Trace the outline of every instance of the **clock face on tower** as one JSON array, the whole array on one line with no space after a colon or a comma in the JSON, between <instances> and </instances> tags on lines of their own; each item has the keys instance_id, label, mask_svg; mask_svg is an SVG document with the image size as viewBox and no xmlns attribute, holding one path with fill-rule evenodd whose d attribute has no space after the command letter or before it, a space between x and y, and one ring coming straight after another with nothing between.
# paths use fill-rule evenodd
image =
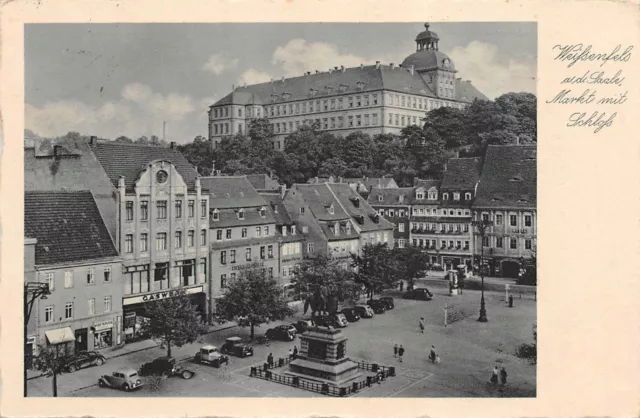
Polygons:
<instances>
[{"instance_id":1,"label":"clock face on tower","mask_svg":"<svg viewBox=\"0 0 640 418\"><path fill-rule=\"evenodd\" d=\"M159 170L156 175L156 179L159 184L162 184L166 182L168 178L168 173L164 170Z\"/></svg>"}]
</instances>

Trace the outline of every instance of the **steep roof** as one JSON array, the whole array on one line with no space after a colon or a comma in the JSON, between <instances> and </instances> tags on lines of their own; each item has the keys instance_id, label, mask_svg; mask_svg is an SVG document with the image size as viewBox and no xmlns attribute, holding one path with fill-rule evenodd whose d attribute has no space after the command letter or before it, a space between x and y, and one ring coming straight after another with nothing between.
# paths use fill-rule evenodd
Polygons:
<instances>
[{"instance_id":1,"label":"steep roof","mask_svg":"<svg viewBox=\"0 0 640 418\"><path fill-rule=\"evenodd\" d=\"M450 158L447 162L442 181L441 189L474 189L480 177L481 161L479 158Z\"/></svg>"},{"instance_id":2,"label":"steep roof","mask_svg":"<svg viewBox=\"0 0 640 418\"><path fill-rule=\"evenodd\" d=\"M298 184L294 185L295 191L299 193L306 204L310 209L316 219L320 221L330 221L343 220L350 217L341 207L339 203L326 182L322 184ZM328 208L333 204L334 213L330 215ZM348 188L350 186L344 185Z\"/></svg>"},{"instance_id":3,"label":"steep roof","mask_svg":"<svg viewBox=\"0 0 640 418\"><path fill-rule=\"evenodd\" d=\"M368 197L368 203L372 206L409 206L413 198L414 191L414 187L394 188L383 188L375 187L370 189L370 193ZM400 200L400 196L404 196L402 202ZM383 200L379 200L381 196Z\"/></svg>"},{"instance_id":4,"label":"steep roof","mask_svg":"<svg viewBox=\"0 0 640 418\"><path fill-rule=\"evenodd\" d=\"M376 210L363 198L347 184L331 183L327 185L339 201L341 205L351 218L362 216L363 223L358 226L365 232L381 230L393 229L393 224L385 219L379 216ZM379 220L377 223L373 221L373 217ZM357 207L355 202L356 198L358 201Z\"/></svg>"},{"instance_id":5,"label":"steep roof","mask_svg":"<svg viewBox=\"0 0 640 418\"><path fill-rule=\"evenodd\" d=\"M249 181L246 176L215 176L211 177L202 177L200 180L202 188L208 190L210 198L210 209L235 208L241 208L262 206L266 206L266 202L259 194Z\"/></svg>"},{"instance_id":6,"label":"steep roof","mask_svg":"<svg viewBox=\"0 0 640 418\"><path fill-rule=\"evenodd\" d=\"M120 175L125 177L125 185L128 190L133 189L140 174L146 169L146 165L155 160L164 160L172 163L183 178L189 189L195 189L195 180L198 174L196 170L180 152L174 149L166 147L100 141L90 146L91 148L115 187L117 187Z\"/></svg>"},{"instance_id":7,"label":"steep roof","mask_svg":"<svg viewBox=\"0 0 640 418\"><path fill-rule=\"evenodd\" d=\"M278 190L280 186L278 182L270 177L266 174L247 174L246 177L253 187L257 190Z\"/></svg>"},{"instance_id":8,"label":"steep roof","mask_svg":"<svg viewBox=\"0 0 640 418\"><path fill-rule=\"evenodd\" d=\"M293 225L294 223L286 208L284 204L282 195L279 193L260 193L261 197L267 201L270 209L275 220L277 225Z\"/></svg>"},{"instance_id":9,"label":"steep roof","mask_svg":"<svg viewBox=\"0 0 640 418\"><path fill-rule=\"evenodd\" d=\"M343 94L369 92L383 89L413 94L431 98L437 98L435 94L416 71L412 74L408 69L386 65L368 65L366 66L340 69L329 72L321 72L262 83L246 86L237 87L233 92L216 102L213 106L218 106L232 104L246 105L254 103L272 103L273 99L289 101L315 99ZM475 98L488 99L468 82L457 81L456 100L471 102ZM359 82L363 83L361 89L357 89ZM346 86L345 90L341 92L341 85ZM315 95L310 94L313 89Z\"/></svg>"},{"instance_id":10,"label":"steep roof","mask_svg":"<svg viewBox=\"0 0 640 418\"><path fill-rule=\"evenodd\" d=\"M508 145L490 145L487 150L482 171L475 198L474 207L530 208L535 209L537 204L537 165L536 146Z\"/></svg>"},{"instance_id":11,"label":"steep roof","mask_svg":"<svg viewBox=\"0 0 640 418\"><path fill-rule=\"evenodd\" d=\"M417 187L422 187L426 189L424 190L429 190L430 188L435 187L438 189L441 187L442 180L436 179L420 179L416 177L414 179L414 186Z\"/></svg>"},{"instance_id":12,"label":"steep roof","mask_svg":"<svg viewBox=\"0 0 640 418\"><path fill-rule=\"evenodd\" d=\"M226 208L218 209L218 219L216 222L211 215L209 218L209 224L210 228L215 229L233 227L244 226L248 227L253 226L273 224L276 222L270 211L266 207L266 206L250 207L241 208L244 213L243 219L239 219L238 214L240 209L230 208ZM263 207L266 209L264 217L261 217L259 211Z\"/></svg>"},{"instance_id":13,"label":"steep roof","mask_svg":"<svg viewBox=\"0 0 640 418\"><path fill-rule=\"evenodd\" d=\"M25 235L37 239L36 250L36 264L45 265L119 256L115 246L104 223L92 194L88 191L59 192L42 192L26 191L24 204L25 222Z\"/></svg>"}]
</instances>

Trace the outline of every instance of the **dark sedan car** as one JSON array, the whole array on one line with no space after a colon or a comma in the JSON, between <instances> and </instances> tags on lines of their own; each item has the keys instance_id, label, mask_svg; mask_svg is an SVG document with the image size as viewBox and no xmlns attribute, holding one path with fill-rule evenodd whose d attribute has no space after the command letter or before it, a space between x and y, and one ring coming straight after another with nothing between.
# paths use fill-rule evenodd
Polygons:
<instances>
[{"instance_id":1,"label":"dark sedan car","mask_svg":"<svg viewBox=\"0 0 640 418\"><path fill-rule=\"evenodd\" d=\"M350 307L351 308L346 308L342 309L341 313L345 315L345 316L349 322L355 322L359 320L360 320L360 316L356 308Z\"/></svg>"},{"instance_id":2,"label":"dark sedan car","mask_svg":"<svg viewBox=\"0 0 640 418\"><path fill-rule=\"evenodd\" d=\"M406 299L424 300L428 301L433 299L433 295L428 289L424 288L417 288L406 292L403 297Z\"/></svg>"},{"instance_id":3,"label":"dark sedan car","mask_svg":"<svg viewBox=\"0 0 640 418\"><path fill-rule=\"evenodd\" d=\"M296 330L297 334L300 334L315 326L314 322L311 320L298 320L297 322L292 324L292 325Z\"/></svg>"},{"instance_id":4,"label":"dark sedan car","mask_svg":"<svg viewBox=\"0 0 640 418\"><path fill-rule=\"evenodd\" d=\"M281 325L267 330L265 335L269 340L273 340L292 341L296 338L296 328L292 325Z\"/></svg>"},{"instance_id":5,"label":"dark sedan car","mask_svg":"<svg viewBox=\"0 0 640 418\"><path fill-rule=\"evenodd\" d=\"M68 364L66 368L66 372L74 372L75 370L91 366L93 365L100 366L106 362L106 358L101 354L97 352L93 351L82 351L78 352Z\"/></svg>"},{"instance_id":6,"label":"dark sedan car","mask_svg":"<svg viewBox=\"0 0 640 418\"><path fill-rule=\"evenodd\" d=\"M253 356L253 347L243 343L241 337L230 337L225 340L225 342L220 349L221 353L226 354L231 354L235 356L240 357Z\"/></svg>"},{"instance_id":7,"label":"dark sedan car","mask_svg":"<svg viewBox=\"0 0 640 418\"><path fill-rule=\"evenodd\" d=\"M185 369L178 365L175 358L164 356L143 364L139 372L139 376L180 376L185 379L190 379L195 374L193 371Z\"/></svg>"},{"instance_id":8,"label":"dark sedan car","mask_svg":"<svg viewBox=\"0 0 640 418\"><path fill-rule=\"evenodd\" d=\"M393 297L389 296L383 296L385 297L381 297L380 300L385 303L387 310L389 310L394 309L395 305L394 306L394 301Z\"/></svg>"},{"instance_id":9,"label":"dark sedan car","mask_svg":"<svg viewBox=\"0 0 640 418\"><path fill-rule=\"evenodd\" d=\"M384 312L388 309L386 303L379 299L370 299L367 303L373 310L376 314L386 313Z\"/></svg>"}]
</instances>

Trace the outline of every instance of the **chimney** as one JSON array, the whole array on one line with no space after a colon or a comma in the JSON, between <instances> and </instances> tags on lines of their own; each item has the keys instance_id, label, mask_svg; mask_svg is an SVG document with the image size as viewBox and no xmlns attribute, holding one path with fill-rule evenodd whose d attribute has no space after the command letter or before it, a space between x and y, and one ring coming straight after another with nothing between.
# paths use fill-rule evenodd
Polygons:
<instances>
[{"instance_id":1,"label":"chimney","mask_svg":"<svg viewBox=\"0 0 640 418\"><path fill-rule=\"evenodd\" d=\"M53 148L53 155L56 157L61 155L61 146L59 145L54 145Z\"/></svg>"},{"instance_id":2,"label":"chimney","mask_svg":"<svg viewBox=\"0 0 640 418\"><path fill-rule=\"evenodd\" d=\"M413 65L410 66L410 71L411 75L414 75L414 72L415 66Z\"/></svg>"},{"instance_id":3,"label":"chimney","mask_svg":"<svg viewBox=\"0 0 640 418\"><path fill-rule=\"evenodd\" d=\"M360 67L360 69L363 69L364 66L361 62Z\"/></svg>"},{"instance_id":4,"label":"chimney","mask_svg":"<svg viewBox=\"0 0 640 418\"><path fill-rule=\"evenodd\" d=\"M247 85L247 82L245 81L243 85L243 87L245 87L246 89Z\"/></svg>"},{"instance_id":5,"label":"chimney","mask_svg":"<svg viewBox=\"0 0 640 418\"><path fill-rule=\"evenodd\" d=\"M318 74L319 72L319 70L315 70L315 73Z\"/></svg>"},{"instance_id":6,"label":"chimney","mask_svg":"<svg viewBox=\"0 0 640 418\"><path fill-rule=\"evenodd\" d=\"M341 68L341 72L343 72L344 74L345 70L345 68L342 64Z\"/></svg>"},{"instance_id":7,"label":"chimney","mask_svg":"<svg viewBox=\"0 0 640 418\"><path fill-rule=\"evenodd\" d=\"M216 176L220 176L221 174L221 170L216 170L215 173Z\"/></svg>"},{"instance_id":8,"label":"chimney","mask_svg":"<svg viewBox=\"0 0 640 418\"><path fill-rule=\"evenodd\" d=\"M390 63L389 67L390 65L390 69L392 69L393 71L394 67L394 63Z\"/></svg>"},{"instance_id":9,"label":"chimney","mask_svg":"<svg viewBox=\"0 0 640 418\"><path fill-rule=\"evenodd\" d=\"M97 137L95 136L91 136L90 139L90 145L94 146L95 145L97 144Z\"/></svg>"},{"instance_id":10,"label":"chimney","mask_svg":"<svg viewBox=\"0 0 640 418\"><path fill-rule=\"evenodd\" d=\"M339 67L337 66L336 66L333 68L337 71Z\"/></svg>"},{"instance_id":11,"label":"chimney","mask_svg":"<svg viewBox=\"0 0 640 418\"><path fill-rule=\"evenodd\" d=\"M380 68L380 61L376 61L376 63L375 68L378 69Z\"/></svg>"},{"instance_id":12,"label":"chimney","mask_svg":"<svg viewBox=\"0 0 640 418\"><path fill-rule=\"evenodd\" d=\"M285 81L285 77L282 77L281 80L281 81L284 85Z\"/></svg>"},{"instance_id":13,"label":"chimney","mask_svg":"<svg viewBox=\"0 0 640 418\"><path fill-rule=\"evenodd\" d=\"M287 190L286 184L282 184L280 185L279 186L279 190L281 198L284 198Z\"/></svg>"},{"instance_id":14,"label":"chimney","mask_svg":"<svg viewBox=\"0 0 640 418\"><path fill-rule=\"evenodd\" d=\"M338 179L338 183L343 183L343 177L339 176Z\"/></svg>"},{"instance_id":15,"label":"chimney","mask_svg":"<svg viewBox=\"0 0 640 418\"><path fill-rule=\"evenodd\" d=\"M170 144L170 148L173 150L175 150L177 145L176 142L172 141Z\"/></svg>"},{"instance_id":16,"label":"chimney","mask_svg":"<svg viewBox=\"0 0 640 418\"><path fill-rule=\"evenodd\" d=\"M270 170L269 173L269 178L272 179L273 179L273 170Z\"/></svg>"},{"instance_id":17,"label":"chimney","mask_svg":"<svg viewBox=\"0 0 640 418\"><path fill-rule=\"evenodd\" d=\"M401 63L398 67L399 69L403 68Z\"/></svg>"}]
</instances>

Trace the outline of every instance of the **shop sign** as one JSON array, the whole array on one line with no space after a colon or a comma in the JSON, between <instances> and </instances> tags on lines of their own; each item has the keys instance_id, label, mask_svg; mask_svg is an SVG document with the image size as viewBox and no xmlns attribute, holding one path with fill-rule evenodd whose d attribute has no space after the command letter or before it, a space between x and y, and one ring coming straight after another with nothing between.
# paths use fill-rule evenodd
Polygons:
<instances>
[{"instance_id":1,"label":"shop sign","mask_svg":"<svg viewBox=\"0 0 640 418\"><path fill-rule=\"evenodd\" d=\"M136 313L135 311L133 312L126 312L125 315L125 319L131 318L135 318L136 317Z\"/></svg>"},{"instance_id":2,"label":"shop sign","mask_svg":"<svg viewBox=\"0 0 640 418\"><path fill-rule=\"evenodd\" d=\"M113 328L113 320L106 320L108 321L103 321L95 323L94 322L94 327L95 331L99 331Z\"/></svg>"},{"instance_id":3,"label":"shop sign","mask_svg":"<svg viewBox=\"0 0 640 418\"><path fill-rule=\"evenodd\" d=\"M149 294L141 296L132 297L123 299L123 305L128 305L164 299L177 296L179 294L178 290L168 290ZM191 294L203 292L203 286L196 287L185 289L186 294Z\"/></svg>"},{"instance_id":4,"label":"shop sign","mask_svg":"<svg viewBox=\"0 0 640 418\"><path fill-rule=\"evenodd\" d=\"M238 265L232 266L231 270L242 270L255 267L264 267L264 262L257 262L255 263L242 265Z\"/></svg>"}]
</instances>

